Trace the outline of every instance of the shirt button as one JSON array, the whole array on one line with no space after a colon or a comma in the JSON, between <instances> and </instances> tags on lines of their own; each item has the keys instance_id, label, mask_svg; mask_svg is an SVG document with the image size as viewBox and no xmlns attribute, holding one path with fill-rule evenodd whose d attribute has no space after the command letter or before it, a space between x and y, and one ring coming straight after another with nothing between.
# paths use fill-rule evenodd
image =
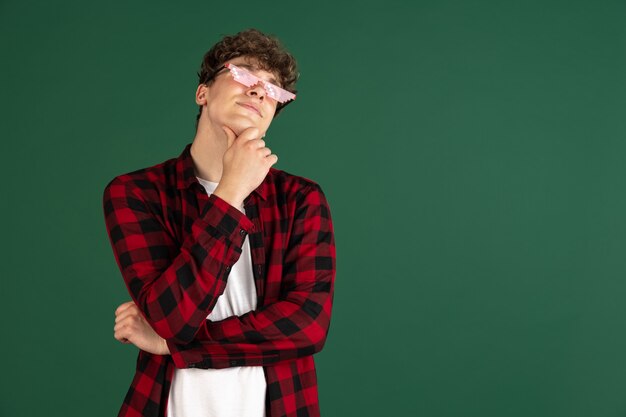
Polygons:
<instances>
[{"instance_id":1,"label":"shirt button","mask_svg":"<svg viewBox=\"0 0 626 417\"><path fill-rule=\"evenodd\" d=\"M246 235L247 232L243 229L241 229L240 232L240 234L242 237Z\"/></svg>"},{"instance_id":2,"label":"shirt button","mask_svg":"<svg viewBox=\"0 0 626 417\"><path fill-rule=\"evenodd\" d=\"M227 266L225 269L227 273L228 272L231 270L231 266Z\"/></svg>"}]
</instances>

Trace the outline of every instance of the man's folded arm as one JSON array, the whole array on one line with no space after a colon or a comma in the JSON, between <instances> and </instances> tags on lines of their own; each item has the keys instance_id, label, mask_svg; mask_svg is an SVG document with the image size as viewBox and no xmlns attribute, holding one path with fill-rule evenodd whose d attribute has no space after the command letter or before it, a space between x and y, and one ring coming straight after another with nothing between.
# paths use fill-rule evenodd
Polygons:
<instances>
[{"instance_id":1,"label":"man's folded arm","mask_svg":"<svg viewBox=\"0 0 626 417\"><path fill-rule=\"evenodd\" d=\"M296 211L292 233L284 258L281 289L282 294L279 300L238 317L234 316L215 322L206 320L190 343L183 344L165 338L176 367L224 368L222 367L264 365L278 361L291 359L314 354L323 348L329 328L333 297L335 273L335 247L332 222L327 201L321 189L315 184L305 194Z\"/></svg>"},{"instance_id":2,"label":"man's folded arm","mask_svg":"<svg viewBox=\"0 0 626 417\"><path fill-rule=\"evenodd\" d=\"M230 269L240 256L245 235L252 230L253 224L245 215L215 195L210 196L204 212L192 225L191 232L182 244L178 243L165 225L159 203L153 205L145 199L141 190L131 180L127 182L117 177L106 186L103 197L103 206L107 230L115 257L132 299L153 329L164 339L184 344L193 340L195 335L204 324L207 316L214 307L218 297L223 293Z\"/></svg>"}]
</instances>

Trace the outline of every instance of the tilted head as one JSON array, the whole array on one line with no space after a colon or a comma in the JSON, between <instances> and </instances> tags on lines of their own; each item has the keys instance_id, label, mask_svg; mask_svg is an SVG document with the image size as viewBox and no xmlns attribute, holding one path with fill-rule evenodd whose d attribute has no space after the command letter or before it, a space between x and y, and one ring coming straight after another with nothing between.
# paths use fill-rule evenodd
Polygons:
<instances>
[{"instance_id":1,"label":"tilted head","mask_svg":"<svg viewBox=\"0 0 626 417\"><path fill-rule=\"evenodd\" d=\"M207 107L217 98L227 106L232 103L239 104L243 102L257 108L265 120L260 120L267 128L273 117L292 101L292 95L296 93L296 84L298 77L297 64L295 59L280 43L276 38L265 34L255 29L249 29L230 36L225 36L204 55L198 75L198 90L206 88ZM204 104L199 104L199 112L196 119L196 127L201 116ZM223 95L224 89L228 89L229 97ZM224 79L225 85L214 85ZM231 94L240 94L240 99ZM241 99L244 95L248 98Z\"/></svg>"}]
</instances>

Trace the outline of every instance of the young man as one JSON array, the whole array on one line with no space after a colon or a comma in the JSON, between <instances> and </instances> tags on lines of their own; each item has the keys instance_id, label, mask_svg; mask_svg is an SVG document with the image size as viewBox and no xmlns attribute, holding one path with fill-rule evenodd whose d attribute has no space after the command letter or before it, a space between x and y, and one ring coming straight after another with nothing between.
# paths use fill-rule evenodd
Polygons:
<instances>
[{"instance_id":1,"label":"young man","mask_svg":"<svg viewBox=\"0 0 626 417\"><path fill-rule=\"evenodd\" d=\"M292 99L298 74L295 59L274 39L254 29L223 38L203 58L195 99L200 108L195 137L178 158L114 178L105 188L103 202L106 225L116 260L132 299L116 308L115 338L140 348L135 376L118 415L122 416L194 417L199 416L240 417L319 416L315 367L312 355L322 349L329 329L335 274L335 244L329 207L321 188L313 181L272 168L277 160L263 139L275 115Z\"/></svg>"}]
</instances>

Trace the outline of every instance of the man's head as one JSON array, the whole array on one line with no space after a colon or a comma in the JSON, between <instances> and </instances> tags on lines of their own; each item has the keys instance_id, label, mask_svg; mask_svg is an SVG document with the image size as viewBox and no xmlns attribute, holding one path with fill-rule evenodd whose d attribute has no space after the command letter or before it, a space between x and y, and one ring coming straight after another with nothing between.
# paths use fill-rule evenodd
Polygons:
<instances>
[{"instance_id":1,"label":"man's head","mask_svg":"<svg viewBox=\"0 0 626 417\"><path fill-rule=\"evenodd\" d=\"M282 47L278 40L255 29L249 29L232 36L227 36L217 43L204 55L198 76L199 82L196 98L199 108L196 123L197 127L201 116L209 119L217 123L234 124L233 129L254 126L264 131L268 128L271 121L289 101L281 103L269 96L262 82L247 87L234 79L235 72L226 68L224 64L233 64L237 67L292 93L296 93L295 86L298 76L296 59ZM249 105L257 108L259 114L255 114L244 106ZM202 115L203 109L208 114Z\"/></svg>"}]
</instances>

